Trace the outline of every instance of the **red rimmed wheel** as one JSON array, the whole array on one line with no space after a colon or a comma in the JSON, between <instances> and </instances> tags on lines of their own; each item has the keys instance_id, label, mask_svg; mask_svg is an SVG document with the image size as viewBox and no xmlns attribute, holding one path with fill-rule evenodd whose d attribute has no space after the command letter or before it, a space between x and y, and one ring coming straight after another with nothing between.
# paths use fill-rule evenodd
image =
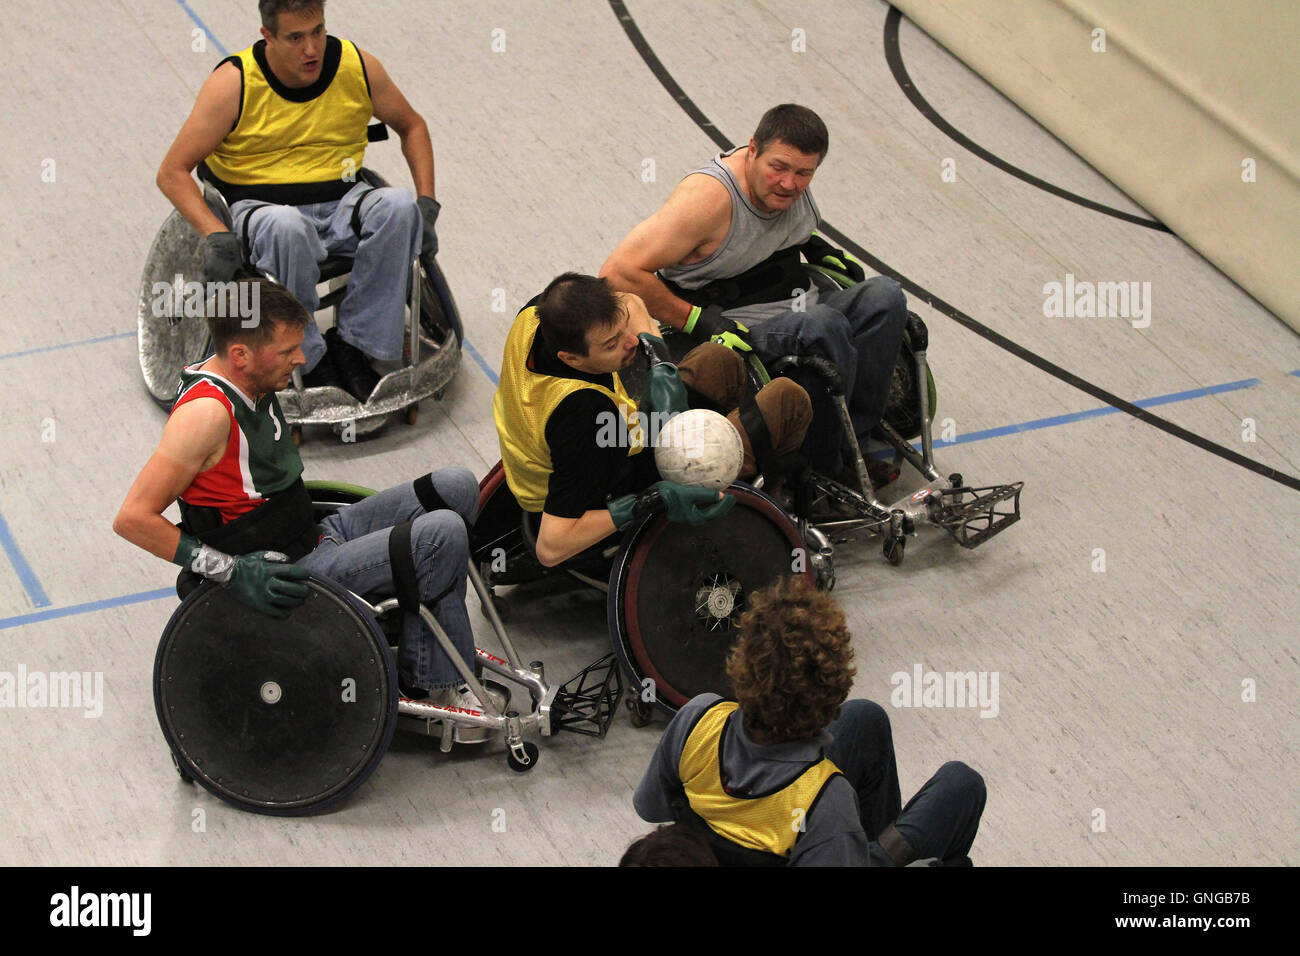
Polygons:
<instances>
[{"instance_id":1,"label":"red rimmed wheel","mask_svg":"<svg viewBox=\"0 0 1300 956\"><path fill-rule=\"evenodd\" d=\"M671 713L701 692L731 693L725 673L725 659L737 635L736 626L750 594L785 574L807 574L809 583L815 583L803 540L793 520L770 498L745 484L735 483L726 492L737 498L737 505L722 518L697 527L673 523L660 516L648 520L628 534L611 573L609 599L611 641L638 694L650 690L659 709Z\"/></svg>"}]
</instances>

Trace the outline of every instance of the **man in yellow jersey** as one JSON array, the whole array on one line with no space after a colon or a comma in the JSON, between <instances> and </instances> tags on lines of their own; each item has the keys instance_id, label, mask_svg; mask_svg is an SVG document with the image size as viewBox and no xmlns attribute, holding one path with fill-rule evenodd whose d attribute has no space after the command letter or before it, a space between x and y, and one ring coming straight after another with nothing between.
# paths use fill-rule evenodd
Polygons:
<instances>
[{"instance_id":1,"label":"man in yellow jersey","mask_svg":"<svg viewBox=\"0 0 1300 956\"><path fill-rule=\"evenodd\" d=\"M787 577L752 595L726 669L737 699L727 702L715 694L701 694L686 704L669 724L633 799L635 809L646 822L687 821L702 827L722 865L899 866L922 860L965 866L987 798L983 777L962 762L947 762L903 808L889 720L881 706L866 700L845 701L853 683L852 645L842 612L827 593L814 590L800 577Z\"/></svg>"},{"instance_id":2,"label":"man in yellow jersey","mask_svg":"<svg viewBox=\"0 0 1300 956\"><path fill-rule=\"evenodd\" d=\"M201 236L207 280L229 281L244 258L278 278L312 314L318 306L319 263L334 254L356 257L337 328L324 337L312 320L303 338L307 386L337 385L364 402L379 379L370 360L391 363L402 358L404 307L410 284L410 264L417 252L436 254L434 156L427 126L373 55L325 32L324 0L259 0L263 40L221 62L201 87L192 112L160 165L157 186ZM372 115L397 132L419 197L414 203L405 189L374 189L358 180ZM190 174L198 166L200 177L216 185L231 205L233 232L208 208Z\"/></svg>"},{"instance_id":3,"label":"man in yellow jersey","mask_svg":"<svg viewBox=\"0 0 1300 956\"><path fill-rule=\"evenodd\" d=\"M741 359L714 342L696 348L676 367L665 362L651 368L641 409L626 391L619 373L636 362L640 339L661 346L656 325L638 296L613 292L604 280L568 272L556 278L520 312L507 338L493 409L508 486L525 512L540 513L536 549L539 561L549 567L568 559L648 514L664 512L670 520L697 523L722 515L735 501L710 490L660 480L644 423L692 407L709 407L727 416L740 435L746 456L739 477L752 479L765 462L793 452L800 446L812 415L808 395L789 379L773 382L738 408L746 389Z\"/></svg>"}]
</instances>

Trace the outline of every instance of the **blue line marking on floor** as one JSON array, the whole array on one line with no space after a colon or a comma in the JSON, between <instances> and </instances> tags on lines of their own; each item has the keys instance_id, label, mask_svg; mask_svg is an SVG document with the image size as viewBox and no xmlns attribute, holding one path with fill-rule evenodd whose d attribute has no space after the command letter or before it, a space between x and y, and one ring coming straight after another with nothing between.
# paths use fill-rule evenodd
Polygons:
<instances>
[{"instance_id":1,"label":"blue line marking on floor","mask_svg":"<svg viewBox=\"0 0 1300 956\"><path fill-rule=\"evenodd\" d=\"M2 514L0 514L0 545L6 553L12 566L29 597L35 607L48 607L51 603L36 575L18 547Z\"/></svg>"},{"instance_id":2,"label":"blue line marking on floor","mask_svg":"<svg viewBox=\"0 0 1300 956\"><path fill-rule=\"evenodd\" d=\"M40 621L91 612L105 609L156 600L168 597L176 598L176 592L173 587L169 587L74 605L0 619L0 630L6 629Z\"/></svg>"},{"instance_id":3,"label":"blue line marking on floor","mask_svg":"<svg viewBox=\"0 0 1300 956\"><path fill-rule=\"evenodd\" d=\"M137 336L137 331L130 331L91 338L8 353L0 354L0 360L20 357L98 343L124 338Z\"/></svg>"},{"instance_id":4,"label":"blue line marking on floor","mask_svg":"<svg viewBox=\"0 0 1300 956\"><path fill-rule=\"evenodd\" d=\"M482 369L494 385L499 385L499 375L484 359L478 351L470 344L468 340L463 340L464 348L469 352L471 356Z\"/></svg>"},{"instance_id":5,"label":"blue line marking on floor","mask_svg":"<svg viewBox=\"0 0 1300 956\"><path fill-rule=\"evenodd\" d=\"M177 2L186 12L190 17L205 33L217 49L223 58L229 55L228 52L212 32L202 20L189 6L186 0L177 0Z\"/></svg>"}]
</instances>

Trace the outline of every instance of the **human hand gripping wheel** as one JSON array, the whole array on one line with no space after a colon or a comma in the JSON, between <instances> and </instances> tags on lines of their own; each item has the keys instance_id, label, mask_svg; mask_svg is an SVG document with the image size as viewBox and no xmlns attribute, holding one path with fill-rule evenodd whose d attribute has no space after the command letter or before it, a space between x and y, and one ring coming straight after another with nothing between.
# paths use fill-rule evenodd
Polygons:
<instances>
[{"instance_id":1,"label":"human hand gripping wheel","mask_svg":"<svg viewBox=\"0 0 1300 956\"><path fill-rule=\"evenodd\" d=\"M230 231L216 231L203 238L201 246L205 282L228 282L234 277L242 262L242 249L238 237Z\"/></svg>"},{"instance_id":2,"label":"human hand gripping wheel","mask_svg":"<svg viewBox=\"0 0 1300 956\"><path fill-rule=\"evenodd\" d=\"M417 205L420 211L423 223L421 255L425 257L433 257L437 255L438 245L435 224L441 209L440 203L434 198L427 196L419 196L417 200Z\"/></svg>"},{"instance_id":3,"label":"human hand gripping wheel","mask_svg":"<svg viewBox=\"0 0 1300 956\"><path fill-rule=\"evenodd\" d=\"M655 514L664 513L668 520L697 526L726 514L735 504L735 498L710 488L687 486L662 479L636 495L629 494L610 501L607 506L617 530L623 530L633 523Z\"/></svg>"},{"instance_id":4,"label":"human hand gripping wheel","mask_svg":"<svg viewBox=\"0 0 1300 956\"><path fill-rule=\"evenodd\" d=\"M724 316L722 308L716 304L703 307L693 306L682 331L700 343L712 341L738 352L747 353L753 350L749 339L750 331L747 326Z\"/></svg>"},{"instance_id":5,"label":"human hand gripping wheel","mask_svg":"<svg viewBox=\"0 0 1300 956\"><path fill-rule=\"evenodd\" d=\"M242 602L260 612L279 619L288 618L291 609L303 603L310 591L305 582L309 575L308 569L288 562L287 555L273 551L256 551L234 557L201 543L182 532L174 563L227 588Z\"/></svg>"}]
</instances>

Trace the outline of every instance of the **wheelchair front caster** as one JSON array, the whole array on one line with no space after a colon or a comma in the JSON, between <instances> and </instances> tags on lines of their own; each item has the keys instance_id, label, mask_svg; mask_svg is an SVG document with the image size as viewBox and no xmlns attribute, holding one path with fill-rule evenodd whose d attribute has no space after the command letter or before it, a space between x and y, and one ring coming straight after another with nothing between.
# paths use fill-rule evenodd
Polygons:
<instances>
[{"instance_id":1,"label":"wheelchair front caster","mask_svg":"<svg viewBox=\"0 0 1300 956\"><path fill-rule=\"evenodd\" d=\"M904 559L906 538L887 537L884 542L883 547L883 554L889 563L894 566L900 565Z\"/></svg>"},{"instance_id":2,"label":"wheelchair front caster","mask_svg":"<svg viewBox=\"0 0 1300 956\"><path fill-rule=\"evenodd\" d=\"M406 407L405 412L405 418L406 422L409 426L413 426L417 424L419 415L419 408L418 404L413 404Z\"/></svg>"},{"instance_id":3,"label":"wheelchair front caster","mask_svg":"<svg viewBox=\"0 0 1300 956\"><path fill-rule=\"evenodd\" d=\"M292 425L290 429L291 431L291 438L295 447L300 446L302 441L302 426L298 425Z\"/></svg>"},{"instance_id":4,"label":"wheelchair front caster","mask_svg":"<svg viewBox=\"0 0 1300 956\"><path fill-rule=\"evenodd\" d=\"M626 705L629 711L629 719L632 725L638 728L646 726L650 723L653 715L653 706L637 696L627 698Z\"/></svg>"},{"instance_id":5,"label":"wheelchair front caster","mask_svg":"<svg viewBox=\"0 0 1300 956\"><path fill-rule=\"evenodd\" d=\"M518 749L523 753L517 753L514 746L507 751L507 762L510 769L518 773L522 773L532 770L537 764L539 757L539 750L536 744L529 742L523 742Z\"/></svg>"}]
</instances>

